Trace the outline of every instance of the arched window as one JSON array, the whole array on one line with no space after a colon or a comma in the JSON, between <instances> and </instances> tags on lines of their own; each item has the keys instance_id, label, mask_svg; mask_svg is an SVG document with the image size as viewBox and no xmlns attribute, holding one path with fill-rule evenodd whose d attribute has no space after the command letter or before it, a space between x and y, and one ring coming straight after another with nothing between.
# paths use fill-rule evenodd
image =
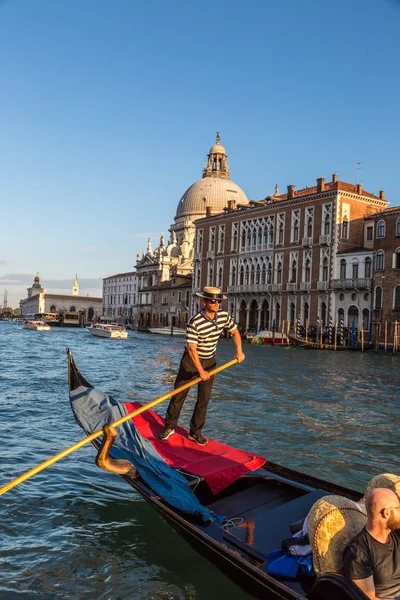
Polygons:
<instances>
[{"instance_id":1,"label":"arched window","mask_svg":"<svg viewBox=\"0 0 400 600\"><path fill-rule=\"evenodd\" d=\"M218 280L217 287L222 288L223 278L223 270L221 265L218 270Z\"/></svg>"},{"instance_id":2,"label":"arched window","mask_svg":"<svg viewBox=\"0 0 400 600\"><path fill-rule=\"evenodd\" d=\"M365 331L369 331L370 326L369 321L369 310L366 308L364 308L362 312L362 317L363 327Z\"/></svg>"},{"instance_id":3,"label":"arched window","mask_svg":"<svg viewBox=\"0 0 400 600\"><path fill-rule=\"evenodd\" d=\"M244 229L243 228L241 239L241 244L243 250L245 248L246 238L246 233Z\"/></svg>"},{"instance_id":4,"label":"arched window","mask_svg":"<svg viewBox=\"0 0 400 600\"><path fill-rule=\"evenodd\" d=\"M293 326L295 321L295 306L294 302L291 302L290 307L290 318L291 326Z\"/></svg>"},{"instance_id":5,"label":"arched window","mask_svg":"<svg viewBox=\"0 0 400 600\"><path fill-rule=\"evenodd\" d=\"M271 263L268 264L267 275L267 284L270 284L272 281L272 270Z\"/></svg>"},{"instance_id":6,"label":"arched window","mask_svg":"<svg viewBox=\"0 0 400 600\"><path fill-rule=\"evenodd\" d=\"M247 234L247 246L250 246L251 244L251 234L250 229Z\"/></svg>"},{"instance_id":7,"label":"arched window","mask_svg":"<svg viewBox=\"0 0 400 600\"><path fill-rule=\"evenodd\" d=\"M344 239L348 239L348 221L347 217L344 217L342 224L342 238Z\"/></svg>"},{"instance_id":8,"label":"arched window","mask_svg":"<svg viewBox=\"0 0 400 600\"><path fill-rule=\"evenodd\" d=\"M340 264L340 279L342 280L346 279L346 268L347 264L345 259L341 259Z\"/></svg>"},{"instance_id":9,"label":"arched window","mask_svg":"<svg viewBox=\"0 0 400 600\"><path fill-rule=\"evenodd\" d=\"M327 307L325 302L322 302L321 305L321 317L322 325L325 326L326 326L327 322L326 323L327 311Z\"/></svg>"},{"instance_id":10,"label":"arched window","mask_svg":"<svg viewBox=\"0 0 400 600\"><path fill-rule=\"evenodd\" d=\"M236 285L236 267L234 264L232 267L232 280L231 285Z\"/></svg>"},{"instance_id":11,"label":"arched window","mask_svg":"<svg viewBox=\"0 0 400 600\"><path fill-rule=\"evenodd\" d=\"M260 265L261 264L257 263L256 272L256 276L255 283L258 284L260 283Z\"/></svg>"},{"instance_id":12,"label":"arched window","mask_svg":"<svg viewBox=\"0 0 400 600\"><path fill-rule=\"evenodd\" d=\"M400 269L400 247L398 248L397 248L394 254L393 264L393 268L396 269Z\"/></svg>"},{"instance_id":13,"label":"arched window","mask_svg":"<svg viewBox=\"0 0 400 600\"><path fill-rule=\"evenodd\" d=\"M276 304L276 320L275 318L277 330L280 330L280 323L281 319L280 312L280 304L278 301Z\"/></svg>"},{"instance_id":14,"label":"arched window","mask_svg":"<svg viewBox=\"0 0 400 600\"><path fill-rule=\"evenodd\" d=\"M310 282L311 280L311 268L310 259L307 259L305 265L305 282Z\"/></svg>"},{"instance_id":15,"label":"arched window","mask_svg":"<svg viewBox=\"0 0 400 600\"><path fill-rule=\"evenodd\" d=\"M325 220L324 231L325 235L329 235L330 234L331 224L331 217L329 212L327 212L325 216Z\"/></svg>"},{"instance_id":16,"label":"arched window","mask_svg":"<svg viewBox=\"0 0 400 600\"><path fill-rule=\"evenodd\" d=\"M269 244L273 244L274 236L274 228L272 224L271 223L269 230Z\"/></svg>"},{"instance_id":17,"label":"arched window","mask_svg":"<svg viewBox=\"0 0 400 600\"><path fill-rule=\"evenodd\" d=\"M56 312L56 304L55 306L54 304L50 306L50 312Z\"/></svg>"},{"instance_id":18,"label":"arched window","mask_svg":"<svg viewBox=\"0 0 400 600\"><path fill-rule=\"evenodd\" d=\"M375 266L375 270L378 271L383 270L384 268L384 252L381 250L379 250L376 254Z\"/></svg>"},{"instance_id":19,"label":"arched window","mask_svg":"<svg viewBox=\"0 0 400 600\"><path fill-rule=\"evenodd\" d=\"M377 227L376 237L377 239L384 238L385 236L385 221L382 220L378 222Z\"/></svg>"},{"instance_id":20,"label":"arched window","mask_svg":"<svg viewBox=\"0 0 400 600\"><path fill-rule=\"evenodd\" d=\"M393 309L396 310L400 310L400 285L397 285L394 289L394 298Z\"/></svg>"},{"instance_id":21,"label":"arched window","mask_svg":"<svg viewBox=\"0 0 400 600\"><path fill-rule=\"evenodd\" d=\"M327 282L328 280L328 259L326 256L323 260L322 269L322 281Z\"/></svg>"},{"instance_id":22,"label":"arched window","mask_svg":"<svg viewBox=\"0 0 400 600\"><path fill-rule=\"evenodd\" d=\"M382 306L382 288L381 286L377 286L375 289L375 301L374 306L375 310L381 310Z\"/></svg>"},{"instance_id":23,"label":"arched window","mask_svg":"<svg viewBox=\"0 0 400 600\"><path fill-rule=\"evenodd\" d=\"M247 264L245 268L245 279L244 283L245 285L249 285L249 265Z\"/></svg>"},{"instance_id":24,"label":"arched window","mask_svg":"<svg viewBox=\"0 0 400 600\"><path fill-rule=\"evenodd\" d=\"M262 267L261 276L261 284L265 284L266 282L266 267L265 262Z\"/></svg>"},{"instance_id":25,"label":"arched window","mask_svg":"<svg viewBox=\"0 0 400 600\"><path fill-rule=\"evenodd\" d=\"M359 273L359 267L358 260L353 260L352 265L352 279L358 279Z\"/></svg>"},{"instance_id":26,"label":"arched window","mask_svg":"<svg viewBox=\"0 0 400 600\"><path fill-rule=\"evenodd\" d=\"M72 312L76 312L76 307L74 306L70 306L69 311Z\"/></svg>"},{"instance_id":27,"label":"arched window","mask_svg":"<svg viewBox=\"0 0 400 600\"><path fill-rule=\"evenodd\" d=\"M240 268L239 285L243 285L244 283L244 267L242 264Z\"/></svg>"},{"instance_id":28,"label":"arched window","mask_svg":"<svg viewBox=\"0 0 400 600\"><path fill-rule=\"evenodd\" d=\"M400 236L400 217L399 217L396 222L396 236Z\"/></svg>"},{"instance_id":29,"label":"arched window","mask_svg":"<svg viewBox=\"0 0 400 600\"><path fill-rule=\"evenodd\" d=\"M310 217L309 215L307 222L307 237L312 237L313 220L311 215Z\"/></svg>"},{"instance_id":30,"label":"arched window","mask_svg":"<svg viewBox=\"0 0 400 600\"><path fill-rule=\"evenodd\" d=\"M371 278L372 276L372 262L370 257L366 257L365 262L365 278Z\"/></svg>"},{"instance_id":31,"label":"arched window","mask_svg":"<svg viewBox=\"0 0 400 600\"><path fill-rule=\"evenodd\" d=\"M251 265L250 278L250 285L253 285L255 281L255 268L254 264Z\"/></svg>"},{"instance_id":32,"label":"arched window","mask_svg":"<svg viewBox=\"0 0 400 600\"><path fill-rule=\"evenodd\" d=\"M306 326L306 324L309 319L309 306L308 302L304 302L304 307L303 316L304 320L303 321L303 325Z\"/></svg>"},{"instance_id":33,"label":"arched window","mask_svg":"<svg viewBox=\"0 0 400 600\"><path fill-rule=\"evenodd\" d=\"M252 245L255 246L256 244L256 230L253 230L252 237Z\"/></svg>"},{"instance_id":34,"label":"arched window","mask_svg":"<svg viewBox=\"0 0 400 600\"><path fill-rule=\"evenodd\" d=\"M284 230L283 222L280 222L279 226L278 237L278 242L279 244L283 244L283 240Z\"/></svg>"},{"instance_id":35,"label":"arched window","mask_svg":"<svg viewBox=\"0 0 400 600\"><path fill-rule=\"evenodd\" d=\"M277 267L277 282L278 284L282 283L282 264L279 260Z\"/></svg>"},{"instance_id":36,"label":"arched window","mask_svg":"<svg viewBox=\"0 0 400 600\"><path fill-rule=\"evenodd\" d=\"M291 281L292 283L296 283L297 279L297 261L294 259L292 263L291 270Z\"/></svg>"},{"instance_id":37,"label":"arched window","mask_svg":"<svg viewBox=\"0 0 400 600\"><path fill-rule=\"evenodd\" d=\"M262 230L260 227L258 230L258 242L257 240L258 245L261 245L262 243Z\"/></svg>"}]
</instances>

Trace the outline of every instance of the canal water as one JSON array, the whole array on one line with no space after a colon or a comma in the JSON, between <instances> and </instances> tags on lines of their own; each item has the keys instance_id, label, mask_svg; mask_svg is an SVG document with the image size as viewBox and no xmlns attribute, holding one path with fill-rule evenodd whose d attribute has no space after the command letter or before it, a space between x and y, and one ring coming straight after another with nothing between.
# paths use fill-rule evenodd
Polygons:
<instances>
[{"instance_id":1,"label":"canal water","mask_svg":"<svg viewBox=\"0 0 400 600\"><path fill-rule=\"evenodd\" d=\"M31 599L210 600L216 598L248 600L248 596L194 551L120 478L94 467L94 450L90 445L77 452L0 497L0 600ZM400 473L398 434L400 411L400 359L385 354L307 351L297 348L245 345L246 361L217 375L205 431L206 435L288 466L362 490L373 475L384 472ZM0 486L83 437L68 404L66 347L71 348L81 373L93 384L120 399L147 402L171 389L185 340L130 331L128 341L92 338L84 329L54 329L49 332L26 331L17 323L0 323ZM231 359L235 352L231 340L220 340L218 354L220 364ZM188 426L194 399L193 393L185 404L180 424Z\"/></svg>"}]
</instances>

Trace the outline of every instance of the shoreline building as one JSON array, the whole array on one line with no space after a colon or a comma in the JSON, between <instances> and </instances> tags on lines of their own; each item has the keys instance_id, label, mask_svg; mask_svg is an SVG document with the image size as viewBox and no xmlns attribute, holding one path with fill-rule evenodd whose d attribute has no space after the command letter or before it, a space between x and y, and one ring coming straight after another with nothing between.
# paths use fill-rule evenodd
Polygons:
<instances>
[{"instance_id":1,"label":"shoreline building","mask_svg":"<svg viewBox=\"0 0 400 600\"><path fill-rule=\"evenodd\" d=\"M25 316L37 314L50 313L78 312L82 314L85 321L91 321L102 316L102 298L98 298L87 296L79 296L79 285L77 275L73 283L71 295L49 294L46 289L41 286L38 272L34 279L33 285L27 289L28 297L20 301L21 316Z\"/></svg>"},{"instance_id":2,"label":"shoreline building","mask_svg":"<svg viewBox=\"0 0 400 600\"><path fill-rule=\"evenodd\" d=\"M374 335L383 342L386 330L389 342L393 342L395 324L398 323L397 336L400 336L400 206L388 208L365 218L365 242L373 251L374 276L373 281L373 323Z\"/></svg>"},{"instance_id":3,"label":"shoreline building","mask_svg":"<svg viewBox=\"0 0 400 600\"><path fill-rule=\"evenodd\" d=\"M136 304L137 282L137 272L127 272L113 275L103 279L103 307L102 312L104 320L117 320L123 323L135 324L136 320Z\"/></svg>"},{"instance_id":4,"label":"shoreline building","mask_svg":"<svg viewBox=\"0 0 400 600\"><path fill-rule=\"evenodd\" d=\"M170 238L167 244L162 234L159 245L154 251L149 238L146 253L137 255L136 270L138 278L138 312L139 328L145 328L151 326L183 326L191 315L193 307L192 294L192 276L194 260L194 245L196 230L195 221L209 214L218 213L233 204L248 204L248 198L241 188L231 180L226 150L221 144L219 132L215 143L210 149L203 169L202 178L191 185L179 200L174 221L169 230Z\"/></svg>"},{"instance_id":5,"label":"shoreline building","mask_svg":"<svg viewBox=\"0 0 400 600\"><path fill-rule=\"evenodd\" d=\"M323 178L317 179L317 185L295 191L295 185L288 185L286 194L280 194L277 185L274 194L262 200L239 204L231 200L222 212L208 215L196 221L196 239L194 259L193 293L208 285L214 285L228 292L228 310L243 331L280 330L283 320L292 324L299 318L302 325L325 326L333 324L343 315L346 328L354 321L358 330L364 317L370 323L372 275L368 265L372 253L364 246L364 218L387 208L383 190L378 196L364 190L361 184L355 185L341 181L335 172L330 183ZM343 259L346 263L346 269L341 271Z\"/></svg>"}]
</instances>

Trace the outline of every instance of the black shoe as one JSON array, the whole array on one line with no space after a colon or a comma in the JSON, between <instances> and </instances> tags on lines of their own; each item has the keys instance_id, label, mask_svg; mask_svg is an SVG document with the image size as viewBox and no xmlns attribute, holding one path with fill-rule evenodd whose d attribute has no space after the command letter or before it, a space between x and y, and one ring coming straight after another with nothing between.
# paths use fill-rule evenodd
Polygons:
<instances>
[{"instance_id":1,"label":"black shoe","mask_svg":"<svg viewBox=\"0 0 400 600\"><path fill-rule=\"evenodd\" d=\"M208 441L201 433L195 434L191 432L188 435L188 439L195 442L196 443L201 446L205 446L208 442Z\"/></svg>"},{"instance_id":2,"label":"black shoe","mask_svg":"<svg viewBox=\"0 0 400 600\"><path fill-rule=\"evenodd\" d=\"M165 426L160 432L157 437L161 440L166 440L172 435L176 432L175 431L174 429L167 426Z\"/></svg>"}]
</instances>

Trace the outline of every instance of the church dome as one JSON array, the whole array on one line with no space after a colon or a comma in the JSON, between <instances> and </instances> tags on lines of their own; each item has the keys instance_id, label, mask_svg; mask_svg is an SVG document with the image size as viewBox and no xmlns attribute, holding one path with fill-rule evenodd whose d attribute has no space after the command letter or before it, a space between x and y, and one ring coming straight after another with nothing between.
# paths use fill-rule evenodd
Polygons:
<instances>
[{"instance_id":1,"label":"church dome","mask_svg":"<svg viewBox=\"0 0 400 600\"><path fill-rule=\"evenodd\" d=\"M248 200L247 196L239 186L230 179L214 177L206 177L197 181L189 187L183 195L177 207L176 218L183 217L189 217L193 220L206 216L206 207L209 206L213 214L221 212L228 204L228 200L233 200L236 204L247 204Z\"/></svg>"},{"instance_id":2,"label":"church dome","mask_svg":"<svg viewBox=\"0 0 400 600\"><path fill-rule=\"evenodd\" d=\"M224 147L219 143L215 143L211 148L209 154L225 154L226 156L226 151Z\"/></svg>"}]
</instances>

